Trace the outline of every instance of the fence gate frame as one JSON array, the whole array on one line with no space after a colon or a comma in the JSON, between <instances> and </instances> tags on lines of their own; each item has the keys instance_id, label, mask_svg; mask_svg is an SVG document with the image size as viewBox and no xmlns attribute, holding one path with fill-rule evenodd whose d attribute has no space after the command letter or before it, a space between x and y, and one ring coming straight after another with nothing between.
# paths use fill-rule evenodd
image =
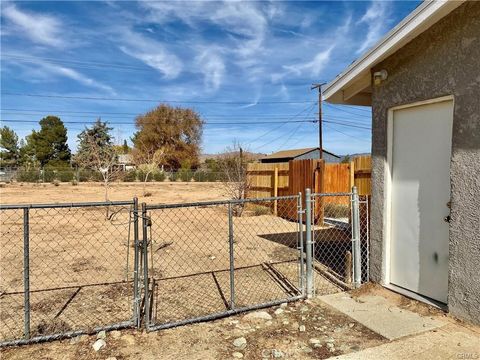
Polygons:
<instances>
[{"instance_id":1,"label":"fence gate frame","mask_svg":"<svg viewBox=\"0 0 480 360\"><path fill-rule=\"evenodd\" d=\"M295 195L278 196L272 197L234 200L212 201L172 204L148 204L142 203L141 207L142 229L142 239L139 243L139 272L143 275L138 277L138 299L136 303L139 307L138 313L143 315L139 320L147 331L154 331L189 324L217 319L249 311L278 305L282 303L295 301L307 298L306 264L307 258L304 252L304 229L305 225L303 221L305 212L302 205L302 193ZM154 281L149 266L149 259L152 251L151 240L153 222L147 211L177 208L214 206L212 205L227 205L228 223L228 250L229 264L228 268L230 297L228 303L228 308L222 311L199 316L192 316L188 318L160 323L155 323L151 317L151 310L154 302L152 285ZM270 202L274 203L274 210L278 208L278 201L292 200L293 206L294 219L291 219L292 212L288 212L291 221L297 224L296 229L296 244L298 275L297 294L280 299L243 306L236 305L236 296L235 271L239 269L235 267L235 242L234 207L249 203Z\"/></svg>"},{"instance_id":2,"label":"fence gate frame","mask_svg":"<svg viewBox=\"0 0 480 360\"><path fill-rule=\"evenodd\" d=\"M67 203L25 204L20 205L14 204L0 204L0 212L15 211L21 211L22 215L22 280L21 291L15 291L11 293L22 295L23 313L23 336L9 339L0 339L0 348L8 346L17 346L74 337L79 335L96 333L103 330L107 331L135 327L136 319L138 322L139 316L135 312L135 306L136 300L134 291L132 291L133 296L130 301L133 305L131 309L132 315L128 320L90 327L82 325L75 329L32 336L31 325L32 309L31 298L31 294L35 292L50 291L55 291L55 289L32 289L31 284L31 273L33 269L31 258L31 233L32 221L35 217L32 214L32 210L42 210L79 209L96 209L114 207L124 207L129 206L128 237L130 240L130 227L132 223L134 232L133 241L137 244L138 232L138 198L133 198L132 200L124 201L89 202ZM125 277L129 277L129 270L128 247L126 253L127 257L126 262L127 267ZM78 287L79 289L89 285L81 284L77 285L71 285L72 288ZM11 295L10 292L0 294L2 297ZM124 281L128 288L128 279ZM105 285L103 283L90 285ZM136 283L133 279L132 286ZM133 212L133 221L131 216ZM67 302L70 303L72 298ZM77 291L74 296L79 292Z\"/></svg>"},{"instance_id":3,"label":"fence gate frame","mask_svg":"<svg viewBox=\"0 0 480 360\"><path fill-rule=\"evenodd\" d=\"M311 243L313 255L311 258L315 261L317 253L322 253L321 244L317 242L316 232L320 232L318 226L323 227L325 218L324 201L327 198L348 198L350 210L350 214L348 223L335 225L334 228L343 225L344 229L348 231L350 236L350 255L351 255L349 267L351 281L351 287L339 281L338 285L346 290L359 288L366 278L367 282L369 278L369 196L364 196L365 200L361 200L356 186L353 186L351 192L335 193L311 193L310 189L306 189L307 204L306 209L308 219L307 222L307 245L309 241L308 237L312 238ZM365 206L366 221L365 226L365 233L362 235L362 223L360 213L360 204ZM310 287L312 296L316 295L316 287L312 278L312 286ZM364 255L362 249L362 237L365 240L366 250ZM316 273L314 264L311 268L313 274ZM362 269L362 260L366 260L364 269ZM332 275L328 275L332 280L336 281ZM344 259L340 256L338 262ZM318 217L319 223L316 222ZM322 209L315 209L319 207Z\"/></svg>"}]
</instances>

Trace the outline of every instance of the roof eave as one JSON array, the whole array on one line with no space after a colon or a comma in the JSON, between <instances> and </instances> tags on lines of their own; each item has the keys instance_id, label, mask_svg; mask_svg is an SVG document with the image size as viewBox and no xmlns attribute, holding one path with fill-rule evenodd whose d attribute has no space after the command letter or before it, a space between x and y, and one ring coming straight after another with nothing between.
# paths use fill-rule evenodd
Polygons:
<instances>
[{"instance_id":1,"label":"roof eave","mask_svg":"<svg viewBox=\"0 0 480 360\"><path fill-rule=\"evenodd\" d=\"M425 1L396 26L371 49L354 62L343 72L332 81L325 86L323 93L323 99L328 102L339 104L358 105L371 106L371 76L370 72L372 67L397 51L406 44L463 3L466 0L452 1L444 1L436 0L434 1Z\"/></svg>"}]
</instances>

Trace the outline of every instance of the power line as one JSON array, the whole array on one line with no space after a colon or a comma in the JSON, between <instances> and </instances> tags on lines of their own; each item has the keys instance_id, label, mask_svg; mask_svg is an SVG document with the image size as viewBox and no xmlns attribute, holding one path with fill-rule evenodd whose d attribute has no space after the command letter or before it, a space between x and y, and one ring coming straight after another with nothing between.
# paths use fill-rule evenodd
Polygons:
<instances>
[{"instance_id":1,"label":"power line","mask_svg":"<svg viewBox=\"0 0 480 360\"><path fill-rule=\"evenodd\" d=\"M282 134L278 137L274 138L274 139L267 142L253 149L253 150L257 150L261 148L265 147L265 146L275 142L280 139L285 135L283 134ZM310 115L313 110L313 109L316 104L313 104L313 105L309 113ZM296 133L296 130L295 131Z\"/></svg>"},{"instance_id":2,"label":"power line","mask_svg":"<svg viewBox=\"0 0 480 360\"><path fill-rule=\"evenodd\" d=\"M112 116L99 113L94 113L97 115L75 114L63 114L56 112L32 113L28 113L14 112L6 111L1 114L8 115L17 115L40 116L45 116L45 114L51 114L49 115L57 114L61 116L81 118L88 118L97 117L111 119L130 119L134 116L130 115L131 116L125 115L126 116L118 115ZM254 120L252 119L267 120L271 119L274 120L286 120L292 117L280 116L256 116L250 116L246 119ZM242 120L242 117L238 117L237 115L230 115L228 116L216 117L218 118L213 117L213 119L219 119L221 120L227 118L231 120ZM212 119L212 116L204 116L204 118ZM308 120L317 120L312 117L312 118ZM134 117L139 116L138 114Z\"/></svg>"},{"instance_id":3,"label":"power line","mask_svg":"<svg viewBox=\"0 0 480 360\"><path fill-rule=\"evenodd\" d=\"M125 64L113 63L108 63L88 61L79 61L71 60L57 59L45 57L37 57L20 55L8 54L2 54L1 57L4 58L10 58L15 59L26 62L38 64L38 60L42 60L51 63L58 64L67 64L71 66L83 68L88 69L94 69L98 67L119 68L117 69L130 70L150 71L154 70L150 67L142 67Z\"/></svg>"},{"instance_id":4,"label":"power line","mask_svg":"<svg viewBox=\"0 0 480 360\"><path fill-rule=\"evenodd\" d=\"M368 127L354 124L350 123L335 121L327 120L323 120L323 122L328 123L336 124L338 125L355 128L367 130L371 130L371 127Z\"/></svg>"},{"instance_id":5,"label":"power line","mask_svg":"<svg viewBox=\"0 0 480 360\"><path fill-rule=\"evenodd\" d=\"M247 105L252 104L252 102L238 101L190 101L172 100L150 99L128 98L120 98L100 97L78 96L53 95L47 94L16 93L11 92L2 92L1 95L34 97L49 98L74 99L87 100L114 101L146 102L180 103L189 104L210 104L243 105ZM311 101L259 101L254 103L255 105L260 104L291 104L314 103Z\"/></svg>"},{"instance_id":6,"label":"power line","mask_svg":"<svg viewBox=\"0 0 480 360\"><path fill-rule=\"evenodd\" d=\"M248 142L245 144L250 144L255 142L261 138L279 129L285 125L285 124L286 123L280 125L280 126L270 130L256 138L255 139ZM298 113L294 115L291 119L293 119L300 115L306 111L310 110L310 113L305 116L309 116L310 115L312 110L315 105L315 104L308 106L303 109Z\"/></svg>"},{"instance_id":7,"label":"power line","mask_svg":"<svg viewBox=\"0 0 480 360\"><path fill-rule=\"evenodd\" d=\"M56 109L30 109L8 108L2 108L0 111L4 112L5 111L33 112L40 113L50 113L83 114L91 114L96 116L101 115L127 115L136 116L141 115L141 112L117 112L95 111L76 111ZM252 114L235 114L235 117L260 117L260 116L280 118L291 118L292 116L296 116L299 114L271 113L264 113L258 114L254 113ZM227 114L201 114L201 116L210 117L223 117L230 116L233 114L231 112Z\"/></svg>"},{"instance_id":8,"label":"power line","mask_svg":"<svg viewBox=\"0 0 480 360\"><path fill-rule=\"evenodd\" d=\"M360 138L347 133L341 131L337 129L330 125L326 125L329 129L333 130L344 135L360 141L369 141L366 139Z\"/></svg>"},{"instance_id":9,"label":"power line","mask_svg":"<svg viewBox=\"0 0 480 360\"><path fill-rule=\"evenodd\" d=\"M280 145L275 152L276 152L283 148L283 146L285 146L296 133L300 128L303 124L299 124L295 129L290 135L285 142Z\"/></svg>"},{"instance_id":10,"label":"power line","mask_svg":"<svg viewBox=\"0 0 480 360\"><path fill-rule=\"evenodd\" d=\"M226 125L248 125L263 124L296 123L305 123L303 122L315 123L317 120L294 120L290 121L267 121L261 122L257 121L241 122L219 122L203 121L203 124ZM2 122L20 123L33 123L38 124L38 121L32 120L15 119L5 120L1 119ZM90 125L95 123L95 121L90 122L80 121L62 121L63 123L68 124L79 124ZM116 125L136 125L132 122L128 122L106 121L107 124Z\"/></svg>"},{"instance_id":11,"label":"power line","mask_svg":"<svg viewBox=\"0 0 480 360\"><path fill-rule=\"evenodd\" d=\"M352 112L343 108L344 107L337 107L329 103L326 103L326 105L333 109L341 111L346 113L351 114L358 116L361 116L369 118L369 116L367 115L363 115L358 113ZM357 110L370 113L371 112L365 109L360 109L356 108L352 110Z\"/></svg>"}]
</instances>

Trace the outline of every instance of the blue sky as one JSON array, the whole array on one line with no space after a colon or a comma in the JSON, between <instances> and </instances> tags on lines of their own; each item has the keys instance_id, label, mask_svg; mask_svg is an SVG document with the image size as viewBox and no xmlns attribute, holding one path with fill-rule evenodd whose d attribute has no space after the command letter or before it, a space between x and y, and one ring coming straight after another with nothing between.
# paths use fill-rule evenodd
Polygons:
<instances>
[{"instance_id":1,"label":"blue sky","mask_svg":"<svg viewBox=\"0 0 480 360\"><path fill-rule=\"evenodd\" d=\"M217 153L237 140L252 151L268 153L283 149L315 146L319 143L316 123L295 121L313 120L317 115L317 92L309 90L312 83L329 81L371 46L418 5L419 1L401 2L313 2L235 2L178 2L85 1L25 2L1 1L1 124L11 126L22 138L39 125L34 123L47 114L58 115L65 121L69 131L69 145L75 151L77 134L89 123L100 117L114 128L113 134L119 143L133 134L135 115L146 112L161 101L170 101L172 105L194 107L205 121L202 149L204 153ZM324 105L324 148L338 154L370 152L370 108ZM28 96L24 94L45 95L50 97Z\"/></svg>"}]
</instances>

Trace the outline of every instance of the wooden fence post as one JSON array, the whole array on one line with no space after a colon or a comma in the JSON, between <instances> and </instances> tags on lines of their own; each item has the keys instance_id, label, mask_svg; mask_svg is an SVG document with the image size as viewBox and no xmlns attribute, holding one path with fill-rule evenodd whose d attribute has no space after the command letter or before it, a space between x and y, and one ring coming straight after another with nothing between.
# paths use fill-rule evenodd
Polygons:
<instances>
[{"instance_id":1,"label":"wooden fence post","mask_svg":"<svg viewBox=\"0 0 480 360\"><path fill-rule=\"evenodd\" d=\"M355 184L355 163L353 159L351 162L350 160L350 183L349 190L350 192L352 188Z\"/></svg>"},{"instance_id":2,"label":"wooden fence post","mask_svg":"<svg viewBox=\"0 0 480 360\"><path fill-rule=\"evenodd\" d=\"M278 168L279 167L275 166L274 171L274 177L273 196L276 197L278 196ZM274 200L274 215L277 216L277 200Z\"/></svg>"}]
</instances>

